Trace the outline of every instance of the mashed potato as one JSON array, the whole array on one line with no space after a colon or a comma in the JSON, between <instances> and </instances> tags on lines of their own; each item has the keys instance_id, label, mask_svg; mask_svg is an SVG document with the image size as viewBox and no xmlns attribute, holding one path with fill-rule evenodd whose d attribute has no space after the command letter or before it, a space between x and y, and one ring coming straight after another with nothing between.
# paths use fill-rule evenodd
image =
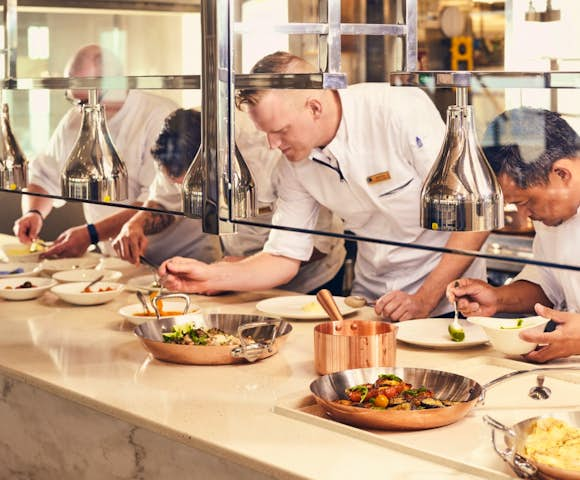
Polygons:
<instances>
[{"instance_id":1,"label":"mashed potato","mask_svg":"<svg viewBox=\"0 0 580 480\"><path fill-rule=\"evenodd\" d=\"M543 418L538 421L527 438L525 444L525 452L526 456L536 463L544 464L549 466L572 471L580 471L580 428L573 427L560 420L552 418Z\"/></svg>"},{"instance_id":2,"label":"mashed potato","mask_svg":"<svg viewBox=\"0 0 580 480\"><path fill-rule=\"evenodd\" d=\"M302 311L306 312L307 313L324 313L324 309L321 306L317 301L312 301L302 306Z\"/></svg>"}]
</instances>

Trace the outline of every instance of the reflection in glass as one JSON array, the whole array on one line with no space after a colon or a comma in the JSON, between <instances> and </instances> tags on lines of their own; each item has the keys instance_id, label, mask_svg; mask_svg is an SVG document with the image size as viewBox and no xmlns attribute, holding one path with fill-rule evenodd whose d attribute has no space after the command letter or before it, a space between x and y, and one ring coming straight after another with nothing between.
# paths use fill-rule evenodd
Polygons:
<instances>
[{"instance_id":1,"label":"reflection in glass","mask_svg":"<svg viewBox=\"0 0 580 480\"><path fill-rule=\"evenodd\" d=\"M182 202L184 214L188 217L196 219L201 219L203 215L203 192L205 183L205 179L202 162L202 155L203 145L200 145L196 155L185 175L182 185Z\"/></svg>"},{"instance_id":2,"label":"reflection in glass","mask_svg":"<svg viewBox=\"0 0 580 480\"><path fill-rule=\"evenodd\" d=\"M62 196L82 200L90 200L106 202L113 202L128 199L128 179L127 168L120 158L112 141L106 122L104 106L96 103L96 91L89 91L89 104L82 106L82 122L79 135L61 174Z\"/></svg>"},{"instance_id":3,"label":"reflection in glass","mask_svg":"<svg viewBox=\"0 0 580 480\"><path fill-rule=\"evenodd\" d=\"M0 184L3 189L14 190L21 190L28 186L28 162L17 141L12 131L9 119L9 108L7 104L2 104L2 112L0 120L0 132L1 136L0 147Z\"/></svg>"}]
</instances>

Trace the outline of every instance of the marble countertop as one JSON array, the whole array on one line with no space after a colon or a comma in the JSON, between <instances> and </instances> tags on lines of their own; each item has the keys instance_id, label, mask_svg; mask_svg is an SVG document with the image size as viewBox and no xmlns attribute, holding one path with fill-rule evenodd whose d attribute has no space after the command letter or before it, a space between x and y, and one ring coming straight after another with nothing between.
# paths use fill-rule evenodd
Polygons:
<instances>
[{"instance_id":1,"label":"marble countertop","mask_svg":"<svg viewBox=\"0 0 580 480\"><path fill-rule=\"evenodd\" d=\"M49 292L36 300L19 302L0 300L0 372L94 409L143 427L230 461L282 478L337 479L356 468L357 476L364 477L383 472L387 463L391 475L404 475L406 479L432 478L479 478L414 456L279 415L272 410L284 398L308 394L311 381L317 378L313 361L313 328L317 321L292 321L293 330L284 346L276 355L253 364L217 366L191 366L163 363L152 358L132 332L133 327L117 312L121 307L137 301L134 293L124 292L110 303L92 307L70 306ZM397 365L431 368L490 352L491 348L486 346L450 351L420 349L398 343ZM208 312L257 313L255 306L259 300L290 292L269 291L265 292L230 294L216 297L192 296L192 301ZM363 308L356 318L375 319L373 309Z\"/></svg>"}]
</instances>

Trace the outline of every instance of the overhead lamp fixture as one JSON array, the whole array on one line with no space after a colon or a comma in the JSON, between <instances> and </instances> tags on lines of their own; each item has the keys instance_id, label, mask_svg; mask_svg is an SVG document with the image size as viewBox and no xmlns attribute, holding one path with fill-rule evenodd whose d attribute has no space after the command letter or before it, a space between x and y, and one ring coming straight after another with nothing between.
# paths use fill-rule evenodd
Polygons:
<instances>
[{"instance_id":1,"label":"overhead lamp fixture","mask_svg":"<svg viewBox=\"0 0 580 480\"><path fill-rule=\"evenodd\" d=\"M9 190L22 190L28 186L28 162L12 131L9 119L9 108L7 104L2 104L2 109L0 121L0 187Z\"/></svg>"},{"instance_id":2,"label":"overhead lamp fixture","mask_svg":"<svg viewBox=\"0 0 580 480\"><path fill-rule=\"evenodd\" d=\"M467 88L458 88L456 105L448 107L446 135L443 145L438 157L422 187L421 198L421 225L427 229L447 231L487 231L504 227L504 210L503 195L498 182L478 142L473 117L472 107L467 104Z\"/></svg>"},{"instance_id":3,"label":"overhead lamp fixture","mask_svg":"<svg viewBox=\"0 0 580 480\"><path fill-rule=\"evenodd\" d=\"M561 15L560 10L554 9L552 7L552 0L547 0L546 5L546 10L542 12L536 11L533 4L533 0L530 0L529 4L528 9L525 14L525 21L542 22L549 22L558 21L561 19Z\"/></svg>"},{"instance_id":4,"label":"overhead lamp fixture","mask_svg":"<svg viewBox=\"0 0 580 480\"><path fill-rule=\"evenodd\" d=\"M105 202L114 202L128 199L128 176L126 166L119 156L112 140L107 126L104 106L97 103L97 95L96 90L89 90L89 103L82 106L82 123L78 137L61 173L61 179L62 195L67 198Z\"/></svg>"}]
</instances>

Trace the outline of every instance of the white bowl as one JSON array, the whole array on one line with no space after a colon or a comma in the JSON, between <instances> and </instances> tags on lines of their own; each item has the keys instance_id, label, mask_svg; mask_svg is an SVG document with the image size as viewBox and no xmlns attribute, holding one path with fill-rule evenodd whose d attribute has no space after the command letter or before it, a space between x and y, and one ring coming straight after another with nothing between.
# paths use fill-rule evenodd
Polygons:
<instances>
[{"instance_id":1,"label":"white bowl","mask_svg":"<svg viewBox=\"0 0 580 480\"><path fill-rule=\"evenodd\" d=\"M68 270L57 272L52 275L52 278L62 283L73 282L90 282L95 280L102 275L104 275L103 281L110 281L114 282L118 280L122 277L122 273L118 271L89 269L75 269L73 270Z\"/></svg>"},{"instance_id":2,"label":"white bowl","mask_svg":"<svg viewBox=\"0 0 580 480\"><path fill-rule=\"evenodd\" d=\"M51 275L54 273L61 271L77 269L88 269L93 268L97 265L99 260L93 256L83 256L85 257L71 258L45 259L41 264L42 268L47 274Z\"/></svg>"},{"instance_id":3,"label":"white bowl","mask_svg":"<svg viewBox=\"0 0 580 480\"><path fill-rule=\"evenodd\" d=\"M39 262L40 258L41 251L37 251L33 253L30 252L30 246L25 244L17 243L13 243L9 244L5 244L0 246L2 252L9 262L26 263L35 262Z\"/></svg>"},{"instance_id":4,"label":"white bowl","mask_svg":"<svg viewBox=\"0 0 580 480\"><path fill-rule=\"evenodd\" d=\"M143 316L143 306L139 303L124 306L117 312L133 324L137 325L157 318L150 305L149 308L153 315L147 316ZM163 307L165 312L179 312L179 314L169 315L163 315L163 318L180 318L189 315L193 313L197 313L201 311L201 307L195 304L190 303L189 309L186 314L182 313L185 306L184 302L177 301L163 300Z\"/></svg>"},{"instance_id":5,"label":"white bowl","mask_svg":"<svg viewBox=\"0 0 580 480\"><path fill-rule=\"evenodd\" d=\"M539 316L533 316L521 318L468 317L468 321L482 327L487 335L493 347L497 350L507 355L514 356L527 354L536 348L537 344L524 341L518 336L521 331L536 327L547 323L550 319ZM517 327L520 322L521 326Z\"/></svg>"},{"instance_id":6,"label":"white bowl","mask_svg":"<svg viewBox=\"0 0 580 480\"><path fill-rule=\"evenodd\" d=\"M114 282L105 282L103 281L91 286L91 293L84 293L83 290L90 282L83 282L65 283L52 287L51 291L61 299L69 303L77 305L96 305L106 303L112 300L122 292L124 287L122 284ZM110 287L114 290L98 292L99 289L105 289Z\"/></svg>"},{"instance_id":7,"label":"white bowl","mask_svg":"<svg viewBox=\"0 0 580 480\"><path fill-rule=\"evenodd\" d=\"M15 263L0 263L0 278L34 277L40 273L41 269L40 264L36 263L17 262ZM17 273L9 273L9 272L17 271Z\"/></svg>"},{"instance_id":8,"label":"white bowl","mask_svg":"<svg viewBox=\"0 0 580 480\"><path fill-rule=\"evenodd\" d=\"M29 300L37 298L43 294L47 290L55 285L56 283L53 279L49 278L34 277L30 276L31 277L7 278L0 279L0 297L9 300ZM31 282L35 286L31 288L15 288L27 281Z\"/></svg>"},{"instance_id":9,"label":"white bowl","mask_svg":"<svg viewBox=\"0 0 580 480\"><path fill-rule=\"evenodd\" d=\"M110 270L120 271L124 275L125 275L134 271L138 268L133 264L122 259L118 257L104 257L100 259L98 264L94 269L101 270L105 269Z\"/></svg>"}]
</instances>

